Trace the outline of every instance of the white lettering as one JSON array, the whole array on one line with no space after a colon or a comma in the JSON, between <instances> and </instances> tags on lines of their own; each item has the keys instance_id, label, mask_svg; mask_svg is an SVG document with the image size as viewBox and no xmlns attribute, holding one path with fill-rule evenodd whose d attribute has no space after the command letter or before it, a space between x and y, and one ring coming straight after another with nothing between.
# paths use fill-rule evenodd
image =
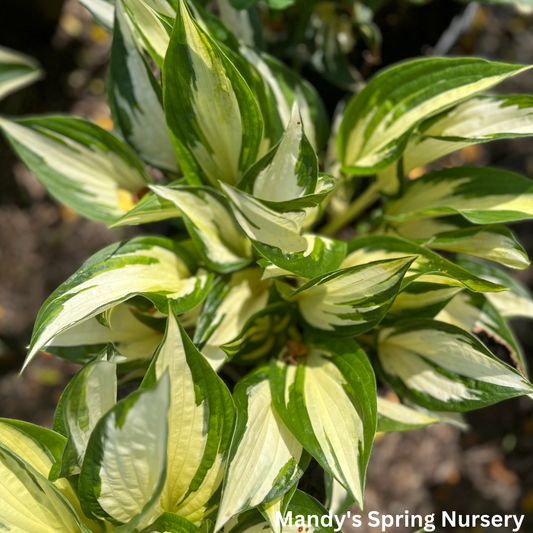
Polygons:
<instances>
[{"instance_id":1,"label":"white lettering","mask_svg":"<svg viewBox=\"0 0 533 533\"><path fill-rule=\"evenodd\" d=\"M382 532L388 531L386 530L394 525L394 516L390 515L383 515L382 520Z\"/></svg>"},{"instance_id":2,"label":"white lettering","mask_svg":"<svg viewBox=\"0 0 533 533\"><path fill-rule=\"evenodd\" d=\"M322 515L321 519L321 523L322 527L332 527L332 513L331 511L326 515Z\"/></svg>"},{"instance_id":3,"label":"white lettering","mask_svg":"<svg viewBox=\"0 0 533 533\"><path fill-rule=\"evenodd\" d=\"M352 518L352 525L357 528L362 526L361 517L361 515L354 515Z\"/></svg>"},{"instance_id":4,"label":"white lettering","mask_svg":"<svg viewBox=\"0 0 533 533\"><path fill-rule=\"evenodd\" d=\"M283 515L280 511L276 511L276 523L278 527L282 526L283 527L287 527L292 525L292 511L288 511L286 515L286 519L284 521L283 516Z\"/></svg>"},{"instance_id":5,"label":"white lettering","mask_svg":"<svg viewBox=\"0 0 533 533\"><path fill-rule=\"evenodd\" d=\"M306 526L306 524L305 517L302 515L297 515L296 518L296 522L295 520L294 525L298 526L302 526L302 527Z\"/></svg>"},{"instance_id":6,"label":"white lettering","mask_svg":"<svg viewBox=\"0 0 533 533\"><path fill-rule=\"evenodd\" d=\"M520 517L514 516L513 517L517 527L515 529L511 530L515 533L519 531L521 527L523 521L525 517L523 514L520 518L520 520L517 519Z\"/></svg>"},{"instance_id":7,"label":"white lettering","mask_svg":"<svg viewBox=\"0 0 533 533\"><path fill-rule=\"evenodd\" d=\"M373 511L368 514L368 517L370 520L368 524L371 527L379 527L380 523L379 516L379 512L377 511Z\"/></svg>"},{"instance_id":8,"label":"white lettering","mask_svg":"<svg viewBox=\"0 0 533 533\"><path fill-rule=\"evenodd\" d=\"M345 522L349 522L351 517L352 527L357 528L362 527L362 515L348 513L341 515L336 515L331 511L327 514L306 516L301 514L294 516L292 511L288 511L285 516L278 510L275 515L275 521L278 527L291 527L296 526L301 532L306 527L306 533L312 533L320 527L332 529L332 533L341 533ZM500 528L517 533L521 530L525 517L524 515L461 515L454 511L450 512L442 511L441 520L441 527L480 527L484 529L489 527ZM426 515L410 515L408 510L403 514L392 515L388 514L381 515L379 511L371 511L368 515L368 526L372 528L379 528L381 532L389 531L391 527L409 526L418 528L423 526L428 533L436 532L435 519L436 514Z\"/></svg>"},{"instance_id":9,"label":"white lettering","mask_svg":"<svg viewBox=\"0 0 533 533\"><path fill-rule=\"evenodd\" d=\"M456 513L454 510L452 513L452 518L446 511L442 511L442 526L445 527L443 526L449 525L453 527L456 527Z\"/></svg>"},{"instance_id":10,"label":"white lettering","mask_svg":"<svg viewBox=\"0 0 533 533\"><path fill-rule=\"evenodd\" d=\"M410 527L415 527L422 528L423 526L423 519L422 515L412 515L411 518ZM406 516L406 524L404 525L408 526L409 524Z\"/></svg>"},{"instance_id":11,"label":"white lettering","mask_svg":"<svg viewBox=\"0 0 533 533\"><path fill-rule=\"evenodd\" d=\"M346 517L347 516L343 515L339 518L336 514L335 516L335 520L337 523L337 525L338 527L334 529L334 532L339 533L337 532L341 531L344 521Z\"/></svg>"},{"instance_id":12,"label":"white lettering","mask_svg":"<svg viewBox=\"0 0 533 533\"><path fill-rule=\"evenodd\" d=\"M427 515L425 518L425 531L429 532L430 533L434 532L436 529L434 523L435 518L435 514L430 514L432 515Z\"/></svg>"}]
</instances>

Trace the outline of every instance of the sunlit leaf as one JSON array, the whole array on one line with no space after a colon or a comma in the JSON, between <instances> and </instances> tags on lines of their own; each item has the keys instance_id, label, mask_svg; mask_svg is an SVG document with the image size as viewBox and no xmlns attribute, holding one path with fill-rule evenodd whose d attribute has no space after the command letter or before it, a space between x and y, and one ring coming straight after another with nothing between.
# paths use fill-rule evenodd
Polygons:
<instances>
[{"instance_id":1,"label":"sunlit leaf","mask_svg":"<svg viewBox=\"0 0 533 533\"><path fill-rule=\"evenodd\" d=\"M167 453L167 478L160 500L160 506L163 511L179 514L198 525L216 506L213 497L222 483L225 463L229 449L235 416L233 403L228 389L199 351L195 347L171 310L164 339L154 359L142 387L148 386L168 373L170 378L169 435Z\"/></svg>"},{"instance_id":2,"label":"sunlit leaf","mask_svg":"<svg viewBox=\"0 0 533 533\"><path fill-rule=\"evenodd\" d=\"M159 499L166 480L167 464L168 413L170 399L169 386L169 379L167 374L153 388L136 391L118 403L99 420L89 440L79 482L79 492L81 504L86 515L114 520L122 525L115 531L122 533L128 533L147 526L161 514Z\"/></svg>"},{"instance_id":3,"label":"sunlit leaf","mask_svg":"<svg viewBox=\"0 0 533 533\"><path fill-rule=\"evenodd\" d=\"M532 393L533 387L522 374L498 359L477 339L462 329L442 322L427 320L411 320L393 328L382 330L379 335L378 352L379 369L386 380L399 394L428 409L440 411L467 411L495 403L504 399Z\"/></svg>"},{"instance_id":4,"label":"sunlit leaf","mask_svg":"<svg viewBox=\"0 0 533 533\"><path fill-rule=\"evenodd\" d=\"M512 172L494 168L468 167L459 167L433 172L411 182L404 195L397 200L388 203L386 207L386 218L395 221L401 221L416 217L439 216L450 214L460 214L472 223L485 224L507 222L533 218L533 185L531 180Z\"/></svg>"},{"instance_id":5,"label":"sunlit leaf","mask_svg":"<svg viewBox=\"0 0 533 533\"><path fill-rule=\"evenodd\" d=\"M195 185L203 183L218 187L220 182L236 183L246 169L256 160L263 132L263 123L259 108L248 86L241 75L214 41L194 20L184 2L179 0L178 11L163 71L164 101L168 124L181 167L189 183Z\"/></svg>"},{"instance_id":6,"label":"sunlit leaf","mask_svg":"<svg viewBox=\"0 0 533 533\"><path fill-rule=\"evenodd\" d=\"M309 457L303 450L302 446L290 432L277 414L272 403L267 367L254 372L239 382L234 392L234 398L237 410L237 421L231 448L216 528L218 530L233 516L247 509L278 499L291 489L301 476L309 461Z\"/></svg>"},{"instance_id":7,"label":"sunlit leaf","mask_svg":"<svg viewBox=\"0 0 533 533\"><path fill-rule=\"evenodd\" d=\"M489 89L509 77L525 70L530 67L491 62L475 58L446 58L435 57L418 59L396 65L378 74L362 91L352 98L346 109L338 137L339 157L345 171L355 174L371 174L382 170L400 157L414 128L423 120Z\"/></svg>"},{"instance_id":8,"label":"sunlit leaf","mask_svg":"<svg viewBox=\"0 0 533 533\"><path fill-rule=\"evenodd\" d=\"M189 187L185 186L170 188L162 186L152 186L152 190L160 197L171 202L180 210L188 230L198 250L209 267L219 272L230 272L251 263L251 244L237 224L223 197L218 190L207 187Z\"/></svg>"},{"instance_id":9,"label":"sunlit leaf","mask_svg":"<svg viewBox=\"0 0 533 533\"><path fill-rule=\"evenodd\" d=\"M413 261L413 257L404 257L398 259L377 261L336 271L313 279L295 291L290 298L298 303L299 311L306 323L315 329L334 336L346 337L361 334L376 326L386 314L402 286L402 281Z\"/></svg>"},{"instance_id":10,"label":"sunlit leaf","mask_svg":"<svg viewBox=\"0 0 533 533\"><path fill-rule=\"evenodd\" d=\"M90 533L60 491L40 473L3 444L0 442L0 473L2 481L0 485L0 527L5 531L17 533L34 533L38 531L44 533Z\"/></svg>"},{"instance_id":11,"label":"sunlit leaf","mask_svg":"<svg viewBox=\"0 0 533 533\"><path fill-rule=\"evenodd\" d=\"M272 396L276 410L289 429L294 434L309 453L315 457L322 467L337 479L362 507L367 466L370 455L377 423L376 400L376 383L372 368L361 348L351 339L334 340L318 337L307 345L307 353L296 359L298 364L286 364L282 358L293 358L288 347L280 353L281 360L272 360L270 375Z\"/></svg>"},{"instance_id":12,"label":"sunlit leaf","mask_svg":"<svg viewBox=\"0 0 533 533\"><path fill-rule=\"evenodd\" d=\"M68 117L53 116L12 121L0 118L0 127L23 161L54 197L86 217L111 223L133 208L139 193L153 181L145 166L135 153L112 134L85 120Z\"/></svg>"},{"instance_id":13,"label":"sunlit leaf","mask_svg":"<svg viewBox=\"0 0 533 533\"><path fill-rule=\"evenodd\" d=\"M167 239L151 237L140 237L121 243L112 245L102 250L91 258L50 296L41 309L36 321L28 355L25 364L27 365L39 350L59 334L81 322L91 318L137 295L145 296L161 311L166 312L170 303L176 312L185 312L194 308L206 295L213 277L204 272L197 276L190 276L195 267L194 260L184 248Z\"/></svg>"}]
</instances>

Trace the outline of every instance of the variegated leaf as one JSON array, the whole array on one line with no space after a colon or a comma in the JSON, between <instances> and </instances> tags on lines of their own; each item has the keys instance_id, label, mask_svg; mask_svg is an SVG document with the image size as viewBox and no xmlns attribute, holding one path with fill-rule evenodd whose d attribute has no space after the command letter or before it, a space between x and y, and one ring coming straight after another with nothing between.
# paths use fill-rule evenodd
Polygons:
<instances>
[{"instance_id":1,"label":"variegated leaf","mask_svg":"<svg viewBox=\"0 0 533 533\"><path fill-rule=\"evenodd\" d=\"M463 292L454 297L447 305L434 319L451 324L474 334L484 333L490 337L495 343L503 345L507 350L514 365L525 375L525 365L518 345L512 332L503 318L495 307L485 295Z\"/></svg>"},{"instance_id":2,"label":"variegated leaf","mask_svg":"<svg viewBox=\"0 0 533 533\"><path fill-rule=\"evenodd\" d=\"M399 224L394 227L395 232L410 239L416 239L420 241L426 246L433 249L466 254L498 262L510 267L523 269L529 267L529 260L526 252L514 237L513 233L504 226L497 224L493 224L480 226L472 224L459 215L434 218L419 218L415 217Z\"/></svg>"},{"instance_id":3,"label":"variegated leaf","mask_svg":"<svg viewBox=\"0 0 533 533\"><path fill-rule=\"evenodd\" d=\"M487 90L509 77L525 70L530 67L491 62L474 58L446 58L435 57L414 60L397 65L379 74L358 94L352 98L345 111L338 138L339 158L346 172L354 174L371 174L382 170L399 158L413 129L423 120Z\"/></svg>"},{"instance_id":4,"label":"variegated leaf","mask_svg":"<svg viewBox=\"0 0 533 533\"><path fill-rule=\"evenodd\" d=\"M171 202L180 210L190 235L208 266L216 271L224 273L236 270L250 263L252 259L252 246L236 222L223 197L217 190L209 187L189 187L185 186L172 188L161 186L151 186L152 190L160 197Z\"/></svg>"},{"instance_id":5,"label":"variegated leaf","mask_svg":"<svg viewBox=\"0 0 533 533\"><path fill-rule=\"evenodd\" d=\"M319 175L318 168L318 159L306 136L297 103L295 102L292 108L291 116L288 126L279 143L270 150L264 157L248 170L238 185L238 189L259 200L268 207L279 213L294 212L307 209L306 218L310 216L309 210L316 207L335 188L335 179L331 176Z\"/></svg>"},{"instance_id":6,"label":"variegated leaf","mask_svg":"<svg viewBox=\"0 0 533 533\"><path fill-rule=\"evenodd\" d=\"M167 463L168 415L170 399L170 379L166 374L153 388L135 391L119 402L99 420L89 440L79 480L79 494L82 507L86 516L110 519L118 523L117 533L129 533L143 528L150 524L161 514L160 498L166 479Z\"/></svg>"},{"instance_id":7,"label":"variegated leaf","mask_svg":"<svg viewBox=\"0 0 533 533\"><path fill-rule=\"evenodd\" d=\"M177 160L167 126L162 103L162 91L148 64L139 50L132 24L125 10L123 0L117 0L116 18L110 64L109 88L108 93L114 124L126 140L136 151L144 161L153 166L175 172L179 169Z\"/></svg>"},{"instance_id":8,"label":"variegated leaf","mask_svg":"<svg viewBox=\"0 0 533 533\"><path fill-rule=\"evenodd\" d=\"M142 45L160 69L164 67L163 66L170 40L170 35L172 28L171 22L166 18L171 14L175 17L175 11L166 0L123 0L124 7L126 8L126 12L139 38Z\"/></svg>"},{"instance_id":9,"label":"variegated leaf","mask_svg":"<svg viewBox=\"0 0 533 533\"><path fill-rule=\"evenodd\" d=\"M236 338L220 347L228 356L229 360L236 363L248 365L273 353L277 353L286 339L284 333L293 324L295 316L293 307L285 302L281 301L269 305L251 316L243 327L240 333Z\"/></svg>"},{"instance_id":10,"label":"variegated leaf","mask_svg":"<svg viewBox=\"0 0 533 533\"><path fill-rule=\"evenodd\" d=\"M526 95L482 95L462 103L450 110L424 121L410 137L402 157L402 174L407 175L416 168L421 167L448 154L471 145L498 139L533 135L533 97ZM399 190L398 173L398 163L394 163L378 175L382 190L388 194L394 194Z\"/></svg>"},{"instance_id":11,"label":"variegated leaf","mask_svg":"<svg viewBox=\"0 0 533 533\"><path fill-rule=\"evenodd\" d=\"M298 107L295 102L292 109L290 121L280 142L268 152L269 153L247 171L238 187L242 190L263 201L271 202L275 205L282 203L287 203L315 193L318 183L318 159L304 132L302 121ZM316 204L311 203L300 207L308 207Z\"/></svg>"},{"instance_id":12,"label":"variegated leaf","mask_svg":"<svg viewBox=\"0 0 533 533\"><path fill-rule=\"evenodd\" d=\"M171 513L164 513L150 526L141 532L144 533L201 533L201 530L195 525L184 517Z\"/></svg>"},{"instance_id":13,"label":"variegated leaf","mask_svg":"<svg viewBox=\"0 0 533 533\"><path fill-rule=\"evenodd\" d=\"M321 98L315 89L305 80L279 60L268 54L243 45L239 50L245 58L257 71L263 80L269 104L274 143L279 139L289 123L293 104L297 102L306 134L311 144L315 150L322 148L326 143L329 136L329 124L326 110Z\"/></svg>"},{"instance_id":14,"label":"variegated leaf","mask_svg":"<svg viewBox=\"0 0 533 533\"><path fill-rule=\"evenodd\" d=\"M408 317L413 318L433 318L441 311L456 294L463 290L463 287L452 286L436 283L420 282L414 281L403 288L394 301L384 320L384 324Z\"/></svg>"},{"instance_id":15,"label":"variegated leaf","mask_svg":"<svg viewBox=\"0 0 533 533\"><path fill-rule=\"evenodd\" d=\"M60 473L62 454L66 444L65 437L53 431L26 422L0 418L0 442L6 446L34 468L43 476L57 482L57 486L61 490L69 485L61 480L57 481Z\"/></svg>"},{"instance_id":16,"label":"variegated leaf","mask_svg":"<svg viewBox=\"0 0 533 533\"><path fill-rule=\"evenodd\" d=\"M495 266L468 258L464 257L459 257L456 262L461 266L476 274L482 278L508 287L508 291L496 293L488 293L486 296L496 308L501 315L506 318L519 317L533 318L533 297L528 288L507 272Z\"/></svg>"},{"instance_id":17,"label":"variegated leaf","mask_svg":"<svg viewBox=\"0 0 533 533\"><path fill-rule=\"evenodd\" d=\"M418 129L420 133L435 140L468 141L478 141L513 137L528 136L533 135L533 120L532 116L533 104L533 98L529 95L482 95L464 102L456 107L422 123Z\"/></svg>"},{"instance_id":18,"label":"variegated leaf","mask_svg":"<svg viewBox=\"0 0 533 533\"><path fill-rule=\"evenodd\" d=\"M62 396L57 409L54 422L54 429L67 438L67 443L63 451L61 463L61 477L73 476L80 473L90 435L101 417L115 405L117 396L117 387L116 364L103 360L97 360L87 365L75 375L69 383Z\"/></svg>"},{"instance_id":19,"label":"variegated leaf","mask_svg":"<svg viewBox=\"0 0 533 533\"><path fill-rule=\"evenodd\" d=\"M223 364L227 356L221 347L233 341L240 335L248 320L266 307L269 301L269 289L271 285L271 281L261 281L261 270L257 268L249 268L233 274L229 279L220 278L215 281L205 302L199 318L194 337L194 342L216 371Z\"/></svg>"},{"instance_id":20,"label":"variegated leaf","mask_svg":"<svg viewBox=\"0 0 533 533\"><path fill-rule=\"evenodd\" d=\"M255 31L252 23L252 19L250 10L242 9L237 9L231 4L229 0L217 0L217 4L220 12L219 16L221 21L241 43L252 48L256 45Z\"/></svg>"},{"instance_id":21,"label":"variegated leaf","mask_svg":"<svg viewBox=\"0 0 533 533\"><path fill-rule=\"evenodd\" d=\"M516 240L513 235L504 225L486 225L438 234L428 242L427 246L433 249L466 254L494 261L513 268L524 269L529 267L530 263L526 251Z\"/></svg>"},{"instance_id":22,"label":"variegated leaf","mask_svg":"<svg viewBox=\"0 0 533 533\"><path fill-rule=\"evenodd\" d=\"M252 241L272 247L276 247L285 252L295 253L307 251L308 242L301 234L303 224L306 217L306 212L300 209L283 212L276 211L251 195L223 184L223 190L230 200L237 220L243 229Z\"/></svg>"},{"instance_id":23,"label":"variegated leaf","mask_svg":"<svg viewBox=\"0 0 533 533\"><path fill-rule=\"evenodd\" d=\"M162 198L153 192L147 192L135 206L118 220L110 226L114 228L129 225L135 225L155 222L168 219L181 217L181 211L171 202ZM173 184L168 184L167 188L173 187Z\"/></svg>"},{"instance_id":24,"label":"variegated leaf","mask_svg":"<svg viewBox=\"0 0 533 533\"><path fill-rule=\"evenodd\" d=\"M272 118L264 83L255 66L247 61L242 54L244 49L240 44L238 39L219 17L215 15L199 3L188 0L187 4L193 16L200 28L209 34L242 76L255 98L260 109L263 121L263 135L258 154L258 158L263 156L279 139L283 130L279 131L272 122ZM249 14L245 12L239 12L239 18L243 19ZM221 18L223 8L219 5Z\"/></svg>"},{"instance_id":25,"label":"variegated leaf","mask_svg":"<svg viewBox=\"0 0 533 533\"><path fill-rule=\"evenodd\" d=\"M505 399L533 393L533 386L516 370L497 359L479 340L458 327L432 320L412 320L393 328L382 330L379 335L378 346L378 367L384 379L402 396L425 408L440 411L467 411L495 403Z\"/></svg>"},{"instance_id":26,"label":"variegated leaf","mask_svg":"<svg viewBox=\"0 0 533 533\"><path fill-rule=\"evenodd\" d=\"M272 110L272 103L268 97L268 90L255 65L247 61L243 54L246 47L242 46L237 38L221 19L206 9L198 3L189 0L188 6L198 25L213 38L223 52L241 74L257 102L263 119L263 134L258 153L257 158L263 157L268 150L279 141L283 131L276 112ZM245 20L249 13L244 11L238 11L239 19ZM222 18L223 8L219 3L220 14ZM252 32L251 39L255 38Z\"/></svg>"},{"instance_id":27,"label":"variegated leaf","mask_svg":"<svg viewBox=\"0 0 533 533\"><path fill-rule=\"evenodd\" d=\"M190 276L195 267L194 260L183 247L167 239L151 237L140 237L131 240L109 246L93 256L70 278L55 291L42 306L36 321L29 351L25 364L26 366L39 350L50 343L54 337L81 322L91 318L137 295L141 295L151 300L160 311L166 312L169 302L176 312L185 312L194 308L206 295L212 280L212 275L204 274L197 276Z\"/></svg>"},{"instance_id":28,"label":"variegated leaf","mask_svg":"<svg viewBox=\"0 0 533 533\"><path fill-rule=\"evenodd\" d=\"M101 25L105 30L110 31L113 29L115 10L114 5L114 0L78 0L92 15L97 23Z\"/></svg>"},{"instance_id":29,"label":"variegated leaf","mask_svg":"<svg viewBox=\"0 0 533 533\"><path fill-rule=\"evenodd\" d=\"M90 361L105 348L108 343L112 343L115 348L124 359L119 361L123 369L125 365L134 365L141 361L149 361L162 339L162 333L144 323L134 309L126 303L109 309L109 325L107 326L101 324L96 317L79 323L53 338L46 347L47 351L69 361L84 364Z\"/></svg>"},{"instance_id":30,"label":"variegated leaf","mask_svg":"<svg viewBox=\"0 0 533 533\"><path fill-rule=\"evenodd\" d=\"M76 492L68 480L57 478L60 474L62 454L65 447L66 441L62 435L44 428L20 421L4 419L0 419L0 442L22 459L43 476L53 482L56 487L68 501L81 521L92 531L97 531L99 527L95 522L85 517L82 512Z\"/></svg>"},{"instance_id":31,"label":"variegated leaf","mask_svg":"<svg viewBox=\"0 0 533 533\"><path fill-rule=\"evenodd\" d=\"M341 484L332 476L328 473L324 471L325 480L326 500L325 507L331 511L335 515L340 516L346 514L348 510L352 507L355 501ZM379 408L379 397L378 399L378 410Z\"/></svg>"},{"instance_id":32,"label":"variegated leaf","mask_svg":"<svg viewBox=\"0 0 533 533\"><path fill-rule=\"evenodd\" d=\"M306 278L311 278L336 269L344 258L346 251L346 243L333 239L311 234L301 235L308 212L297 207L293 210L289 207L287 211L282 212L274 209L265 202L257 199L249 194L223 184L222 189L228 197L236 218L241 227L251 240L254 246L260 254L280 268Z\"/></svg>"},{"instance_id":33,"label":"variegated leaf","mask_svg":"<svg viewBox=\"0 0 533 533\"><path fill-rule=\"evenodd\" d=\"M282 533L283 529L283 525L279 519L279 516L285 517L287 512L288 507L297 489L297 483L290 490L281 497L267 503L263 503L258 509L267 522L271 529L275 533ZM289 525L288 529L291 529Z\"/></svg>"},{"instance_id":34,"label":"variegated leaf","mask_svg":"<svg viewBox=\"0 0 533 533\"><path fill-rule=\"evenodd\" d=\"M391 432L412 430L443 421L439 416L429 412L424 412L402 404L390 401L384 398L378 397L377 401L378 423L377 432Z\"/></svg>"},{"instance_id":35,"label":"variegated leaf","mask_svg":"<svg viewBox=\"0 0 533 533\"><path fill-rule=\"evenodd\" d=\"M310 454L314 456L323 468L337 479L362 507L367 464L370 456L377 422L376 403L376 383L372 368L361 348L352 339L317 338L306 345L307 352L296 359L298 364L286 364L283 359L294 359L290 346L282 351L279 360L272 359L270 378L273 402L277 412L290 430Z\"/></svg>"},{"instance_id":36,"label":"variegated leaf","mask_svg":"<svg viewBox=\"0 0 533 533\"><path fill-rule=\"evenodd\" d=\"M391 221L401 221L416 217L439 216L450 214L460 214L471 222L478 224L490 224L533 218L533 184L530 180L512 172L493 168L461 167L441 170L426 175L411 182L404 195L397 200L387 203L384 216Z\"/></svg>"},{"instance_id":37,"label":"variegated leaf","mask_svg":"<svg viewBox=\"0 0 533 533\"><path fill-rule=\"evenodd\" d=\"M286 130L281 139L264 157L248 170L238 185L238 189L250 194L275 210L282 212L298 209L313 208L320 204L329 193L334 189L336 181L334 177L324 174L319 174L318 160L315 152L305 135L301 116L296 101L292 109L291 118Z\"/></svg>"},{"instance_id":38,"label":"variegated leaf","mask_svg":"<svg viewBox=\"0 0 533 533\"><path fill-rule=\"evenodd\" d=\"M256 370L238 383L233 394L237 411L237 420L230 451L221 504L215 529L219 530L230 518L245 510L279 499L295 485L303 473L309 461L309 457L300 444L287 428L274 409L269 384L268 367Z\"/></svg>"},{"instance_id":39,"label":"variegated leaf","mask_svg":"<svg viewBox=\"0 0 533 533\"><path fill-rule=\"evenodd\" d=\"M198 525L216 506L214 496L222 482L226 457L229 450L235 415L233 402L226 386L202 355L195 347L171 310L164 339L154 359L142 387L148 386L168 372L170 379L169 437L167 455L167 480L161 496L160 507L163 511L179 514Z\"/></svg>"},{"instance_id":40,"label":"variegated leaf","mask_svg":"<svg viewBox=\"0 0 533 533\"><path fill-rule=\"evenodd\" d=\"M264 257L276 265L277 268L288 273L287 275L295 275L307 279L313 278L335 270L340 266L346 255L346 251L347 247L345 242L315 234L305 233L302 235L306 242L306 248L303 252L293 253L287 253L276 247L271 247L258 242L253 243L257 251Z\"/></svg>"},{"instance_id":41,"label":"variegated leaf","mask_svg":"<svg viewBox=\"0 0 533 533\"><path fill-rule=\"evenodd\" d=\"M349 337L361 334L371 329L381 321L389 309L402 286L402 281L413 261L414 257L405 257L397 259L377 261L344 269L312 279L294 292L290 299L297 302L301 316L309 326L326 334L339 337Z\"/></svg>"},{"instance_id":42,"label":"variegated leaf","mask_svg":"<svg viewBox=\"0 0 533 533\"><path fill-rule=\"evenodd\" d=\"M41 68L37 61L23 54L4 47L0 47L0 100L12 93L29 85L41 79L43 75Z\"/></svg>"},{"instance_id":43,"label":"variegated leaf","mask_svg":"<svg viewBox=\"0 0 533 533\"><path fill-rule=\"evenodd\" d=\"M111 223L134 207L138 195L152 180L145 166L135 153L114 136L100 127L85 120L67 117L53 116L12 121L0 118L0 127L22 160L54 197L86 217Z\"/></svg>"},{"instance_id":44,"label":"variegated leaf","mask_svg":"<svg viewBox=\"0 0 533 533\"><path fill-rule=\"evenodd\" d=\"M436 283L458 287L464 287L476 292L498 292L506 290L506 287L486 280L460 267L431 251L408 240L397 237L387 236L369 236L354 239L348 243L348 254L341 267L346 268L367 263L373 261L388 259L395 259L410 255L416 257L404 279L404 287L414 281Z\"/></svg>"},{"instance_id":45,"label":"variegated leaf","mask_svg":"<svg viewBox=\"0 0 533 533\"><path fill-rule=\"evenodd\" d=\"M253 509L245 512L229 520L225 525L223 531L225 533L269 533L272 531L267 521L257 509Z\"/></svg>"},{"instance_id":46,"label":"variegated leaf","mask_svg":"<svg viewBox=\"0 0 533 533\"><path fill-rule=\"evenodd\" d=\"M437 234L442 233L456 231L468 227L474 227L474 225L466 220L460 215L445 216L407 219L408 220L395 224L393 228L389 228L391 234L397 234L402 237L417 241L428 241Z\"/></svg>"},{"instance_id":47,"label":"variegated leaf","mask_svg":"<svg viewBox=\"0 0 533 533\"><path fill-rule=\"evenodd\" d=\"M179 7L163 71L164 100L167 120L180 165L189 183L195 185L203 183L218 187L220 182L236 183L244 171L256 160L263 133L263 124L260 110L251 91L241 75L215 42L194 20L184 2L180 0Z\"/></svg>"},{"instance_id":48,"label":"variegated leaf","mask_svg":"<svg viewBox=\"0 0 533 533\"><path fill-rule=\"evenodd\" d=\"M333 527L322 525L324 521L322 519L323 515L328 515L328 511L315 499L302 491L296 490L290 501L287 505L287 509L281 509L282 519L285 523L282 530L286 533L302 533L305 529L309 530L305 533L333 533ZM264 533L281 532L281 528L271 529L270 525L257 510L250 510L230 520L224 528L224 533Z\"/></svg>"},{"instance_id":49,"label":"variegated leaf","mask_svg":"<svg viewBox=\"0 0 533 533\"><path fill-rule=\"evenodd\" d=\"M89 529L83 524L63 494L37 470L0 442L0 477L3 481L0 485L0 527L4 531L15 533L68 533L90 533Z\"/></svg>"}]
</instances>

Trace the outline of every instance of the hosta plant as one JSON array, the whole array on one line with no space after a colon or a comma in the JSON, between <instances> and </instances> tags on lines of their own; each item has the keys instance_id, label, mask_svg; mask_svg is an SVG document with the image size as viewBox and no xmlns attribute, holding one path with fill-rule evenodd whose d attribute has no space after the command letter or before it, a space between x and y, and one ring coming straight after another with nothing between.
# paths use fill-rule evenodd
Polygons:
<instances>
[{"instance_id":1,"label":"hosta plant","mask_svg":"<svg viewBox=\"0 0 533 533\"><path fill-rule=\"evenodd\" d=\"M220 531L238 533L270 527L280 533L277 513L320 515L327 512L321 503L296 488L313 458L325 474L329 509L343 513L354 501L363 508L365 476L376 432L403 431L442 422L461 424L460 413L533 392L520 350L507 321L515 315L533 317L531 296L504 268L524 269L530 264L525 252L504 223L533 218L533 186L527 178L506 170L473 167L443 168L439 159L472 144L533 134L533 98L527 95L491 95L486 92L528 67L467 58L424 58L407 61L382 71L337 111L330 134L325 108L314 87L257 45L254 11L237 11L225 0L213 7L183 0L83 0L98 22L113 34L107 91L115 129L112 133L88 121L67 116L1 117L0 127L16 153L55 198L83 215L116 227L168 220L167 237L147 235L116 243L93 256L46 300L37 318L25 366L41 349L82 365L59 401L52 431L14 420L0 420L0 530L15 532L177 532ZM37 64L13 52L1 51L0 96L39 77ZM376 395L392 388L399 402Z\"/></svg>"}]
</instances>

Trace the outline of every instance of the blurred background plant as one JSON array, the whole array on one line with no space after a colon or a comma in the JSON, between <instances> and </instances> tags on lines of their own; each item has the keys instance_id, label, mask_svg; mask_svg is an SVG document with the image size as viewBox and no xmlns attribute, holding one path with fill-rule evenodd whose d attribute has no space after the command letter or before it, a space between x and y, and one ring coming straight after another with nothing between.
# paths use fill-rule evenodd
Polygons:
<instances>
[{"instance_id":1,"label":"blurred background plant","mask_svg":"<svg viewBox=\"0 0 533 533\"><path fill-rule=\"evenodd\" d=\"M474 55L507 62L531 64L533 60L533 4L504 1L480 2L384 0L348 1L272 0L255 5L265 29L260 37L268 51L302 73L320 92L331 117L338 99L360 90L375 71L404 58L425 55ZM26 420L51 427L54 409L63 389L78 367L41 353L21 378L17 378L38 309L47 296L97 250L115 241L136 235L136 228L110 230L103 224L81 218L69 208L57 204L4 143L0 140L0 353L0 416ZM467 433L447 424L379 437L369 468L366 511L426 513L452 509L462 513L526 512L526 530L533 528L533 403L524 397L481 410L467 420L474 425ZM105 99L107 67L111 39L76 0L4 0L0 9L0 45L19 50L39 60L47 75L42 81L1 101L0 113L15 115L66 111L89 119L108 130L114 128ZM533 177L533 152L530 138L470 146L450 157L450 164L492 164ZM503 83L498 89L505 93L533 91L533 74L527 73ZM533 339L526 324L518 321L515 325L529 361L533 365ZM533 234L530 222L516 227L517 238L533 254ZM533 289L532 269L517 273ZM164 222L152 228L154 233L169 233ZM245 8L254 3L235 0L235 4Z\"/></svg>"}]
</instances>

